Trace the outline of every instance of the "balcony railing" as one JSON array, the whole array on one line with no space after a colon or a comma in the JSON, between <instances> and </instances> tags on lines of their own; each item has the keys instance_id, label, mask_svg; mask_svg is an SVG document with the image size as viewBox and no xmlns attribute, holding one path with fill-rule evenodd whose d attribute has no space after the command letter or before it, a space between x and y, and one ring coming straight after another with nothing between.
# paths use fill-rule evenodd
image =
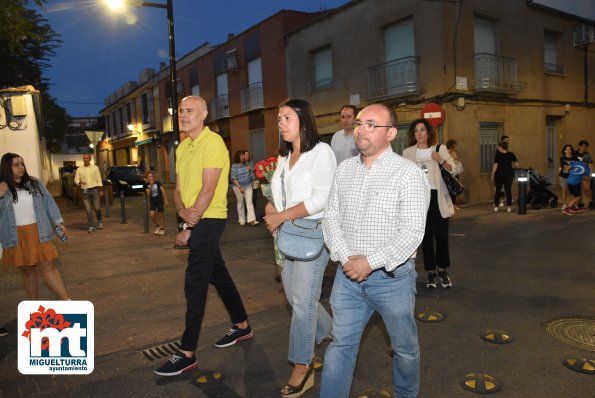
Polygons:
<instances>
[{"instance_id":1,"label":"balcony railing","mask_svg":"<svg viewBox=\"0 0 595 398\"><path fill-rule=\"evenodd\" d=\"M219 119L231 116L230 115L229 110L229 99L227 94L223 94L214 98L210 101L210 112L213 119Z\"/></svg>"},{"instance_id":2,"label":"balcony railing","mask_svg":"<svg viewBox=\"0 0 595 398\"><path fill-rule=\"evenodd\" d=\"M420 90L418 67L418 61L416 57L410 56L373 66L368 68L368 81L369 99L374 100L385 98L419 94Z\"/></svg>"},{"instance_id":3,"label":"balcony railing","mask_svg":"<svg viewBox=\"0 0 595 398\"><path fill-rule=\"evenodd\" d=\"M264 107L263 90L263 86L261 81L240 89L241 101L241 112L246 112L257 109L260 109Z\"/></svg>"},{"instance_id":4,"label":"balcony railing","mask_svg":"<svg viewBox=\"0 0 595 398\"><path fill-rule=\"evenodd\" d=\"M560 65L553 63L545 63L544 66L544 72L549 74L564 75L566 74L564 65Z\"/></svg>"},{"instance_id":5,"label":"balcony railing","mask_svg":"<svg viewBox=\"0 0 595 398\"><path fill-rule=\"evenodd\" d=\"M481 91L488 92L515 93L522 90L525 86L517 81L517 61L513 58L508 58L486 53L480 53L474 55L474 64L475 80L472 86L477 93Z\"/></svg>"}]
</instances>

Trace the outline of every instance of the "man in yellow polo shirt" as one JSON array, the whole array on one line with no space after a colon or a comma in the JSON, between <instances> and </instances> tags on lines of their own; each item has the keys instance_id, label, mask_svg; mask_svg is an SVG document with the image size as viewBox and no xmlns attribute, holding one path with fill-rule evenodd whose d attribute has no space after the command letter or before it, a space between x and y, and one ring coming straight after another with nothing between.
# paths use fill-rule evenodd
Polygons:
<instances>
[{"instance_id":1,"label":"man in yellow polo shirt","mask_svg":"<svg viewBox=\"0 0 595 398\"><path fill-rule=\"evenodd\" d=\"M176 238L176 245L188 245L189 249L188 263L185 276L185 292L187 303L185 327L180 349L167 363L155 370L156 374L163 376L173 376L198 367L195 355L202 321L204 314L209 284L213 284L230 315L232 326L228 333L215 343L216 347L223 348L252 337L253 333L247 321L247 314L238 291L225 265L220 248L219 241L225 227L227 215L227 205L228 177L230 164L228 151L221 137L203 125L208 113L205 101L199 96L188 96L181 101L179 108L179 120L181 129L189 136L181 143L176 152L176 188L174 194L174 201L178 214L185 222L183 231L179 232Z\"/></svg>"}]
</instances>

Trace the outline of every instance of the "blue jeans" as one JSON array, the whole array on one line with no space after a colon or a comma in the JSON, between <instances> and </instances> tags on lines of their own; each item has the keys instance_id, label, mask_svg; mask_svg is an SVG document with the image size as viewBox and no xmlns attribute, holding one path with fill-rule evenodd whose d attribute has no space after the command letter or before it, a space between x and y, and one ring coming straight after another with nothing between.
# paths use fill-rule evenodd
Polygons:
<instances>
[{"instance_id":1,"label":"blue jeans","mask_svg":"<svg viewBox=\"0 0 595 398\"><path fill-rule=\"evenodd\" d=\"M314 345L321 342L323 338L331 334L332 319L321 303L319 303L324 272L328 262L329 254L325 247L320 255L315 261L304 262L285 259L282 274L282 280L287 299L292 308L292 317L289 340L289 352L288 359L295 364L310 364L314 356Z\"/></svg>"},{"instance_id":2,"label":"blue jeans","mask_svg":"<svg viewBox=\"0 0 595 398\"><path fill-rule=\"evenodd\" d=\"M88 224L89 228L90 227L94 226L93 215L93 211L95 212L98 222L102 222L102 217L100 203L100 198L99 189L95 187L87 190L87 193L83 193L82 196L83 203L87 214Z\"/></svg>"},{"instance_id":3,"label":"blue jeans","mask_svg":"<svg viewBox=\"0 0 595 398\"><path fill-rule=\"evenodd\" d=\"M374 311L378 311L381 316L390 337L392 347L395 354L393 358L393 379L395 387L395 397L417 397L420 383L420 356L414 312L416 287L415 283L417 275L414 265L414 260L409 260L396 269L392 278L380 270L371 273L366 281L359 283L352 281L345 276L341 267L337 270L331 296L331 305L333 313L333 340L325 352L320 398L345 398L349 397L360 342L363 331Z\"/></svg>"}]
</instances>

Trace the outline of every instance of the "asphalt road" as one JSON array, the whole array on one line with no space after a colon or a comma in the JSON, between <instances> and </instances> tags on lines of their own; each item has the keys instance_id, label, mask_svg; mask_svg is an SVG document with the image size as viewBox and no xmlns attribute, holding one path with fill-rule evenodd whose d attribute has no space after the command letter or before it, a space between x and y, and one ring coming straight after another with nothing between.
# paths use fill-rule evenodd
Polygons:
<instances>
[{"instance_id":1,"label":"asphalt road","mask_svg":"<svg viewBox=\"0 0 595 398\"><path fill-rule=\"evenodd\" d=\"M233 197L230 203L230 216L222 241L223 254L246 304L255 333L254 339L230 348L218 349L212 345L230 327L224 309L213 288L209 293L208 306L197 354L201 370L175 378L159 378L151 372L162 360L150 361L142 354L144 350L177 340L182 331L184 311L183 280L186 252L173 249L173 208L168 209L167 235L163 237L143 233L141 196L127 197L128 225L120 224L119 208L114 206L103 231L87 234L84 213L65 199L58 200L72 237L63 244L58 244L61 256L58 264L73 298L93 301L95 308L96 370L89 376L22 376L16 370L16 307L24 295L16 270L2 270L0 282L3 299L0 315L10 333L0 339L0 397L56 396L89 397L125 396L132 397L178 396L183 397L277 397L291 370L286 358L290 315L281 286L275 279L270 236L263 225L239 227L235 216ZM445 318L440 323L417 322L422 353L420 398L469 397L476 395L461 388L461 378L470 373L486 373L496 378L500 389L496 397L595 397L595 376L571 371L561 364L565 358L595 358L595 270L593 262L595 255L595 210L570 217L555 209L529 210L527 215L494 213L490 204L463 206L451 220L450 233L453 289L425 290L422 258L416 262L419 274L416 313L437 312ZM381 319L374 316L363 338L351 396L355 398L371 387L379 394L392 389L387 339ZM553 321L567 318L575 322L575 326L562 331L571 343L576 340L585 344L570 344L552 336L548 329ZM513 339L508 345L485 343L479 336L488 329L505 330ZM330 263L325 276L322 301L327 306L335 267ZM303 397L318 397L319 375L314 389ZM41 298L52 298L48 290L42 285ZM325 345L317 348L317 355L324 356ZM223 375L218 380L209 371Z\"/></svg>"}]
</instances>

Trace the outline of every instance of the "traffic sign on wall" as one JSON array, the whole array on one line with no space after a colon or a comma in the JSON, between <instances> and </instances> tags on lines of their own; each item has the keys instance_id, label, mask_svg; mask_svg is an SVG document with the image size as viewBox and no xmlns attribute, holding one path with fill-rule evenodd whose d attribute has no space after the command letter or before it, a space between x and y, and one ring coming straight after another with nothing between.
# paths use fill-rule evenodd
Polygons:
<instances>
[{"instance_id":1,"label":"traffic sign on wall","mask_svg":"<svg viewBox=\"0 0 595 398\"><path fill-rule=\"evenodd\" d=\"M426 119L435 127L437 127L443 124L445 117L445 113L443 108L439 104L433 103L428 103L422 108L421 112L420 117Z\"/></svg>"}]
</instances>

